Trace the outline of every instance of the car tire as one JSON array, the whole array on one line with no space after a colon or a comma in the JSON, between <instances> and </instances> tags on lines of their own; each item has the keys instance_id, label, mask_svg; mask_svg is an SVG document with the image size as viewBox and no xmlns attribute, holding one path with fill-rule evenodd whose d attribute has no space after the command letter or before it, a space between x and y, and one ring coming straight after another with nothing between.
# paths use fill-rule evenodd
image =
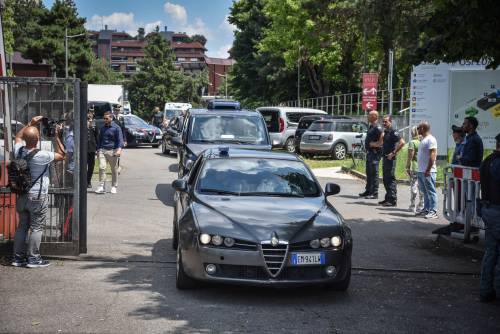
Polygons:
<instances>
[{"instance_id":1,"label":"car tire","mask_svg":"<svg viewBox=\"0 0 500 334\"><path fill-rule=\"evenodd\" d=\"M183 267L182 256L180 247L178 247L177 250L177 255L176 276L176 288L180 290L184 290L191 289L195 288L197 286L197 282L186 274Z\"/></svg>"},{"instance_id":2,"label":"car tire","mask_svg":"<svg viewBox=\"0 0 500 334\"><path fill-rule=\"evenodd\" d=\"M177 219L177 211L174 207L174 213L172 231L172 248L175 250L177 250L178 246L178 238Z\"/></svg>"},{"instance_id":3,"label":"car tire","mask_svg":"<svg viewBox=\"0 0 500 334\"><path fill-rule=\"evenodd\" d=\"M345 144L341 143L338 143L334 145L333 150L333 158L337 160L343 160L346 158L347 154L347 148Z\"/></svg>"},{"instance_id":4,"label":"car tire","mask_svg":"<svg viewBox=\"0 0 500 334\"><path fill-rule=\"evenodd\" d=\"M287 152L291 153L295 153L295 148L294 139L295 138L291 137L287 139L285 143L285 148Z\"/></svg>"}]
</instances>

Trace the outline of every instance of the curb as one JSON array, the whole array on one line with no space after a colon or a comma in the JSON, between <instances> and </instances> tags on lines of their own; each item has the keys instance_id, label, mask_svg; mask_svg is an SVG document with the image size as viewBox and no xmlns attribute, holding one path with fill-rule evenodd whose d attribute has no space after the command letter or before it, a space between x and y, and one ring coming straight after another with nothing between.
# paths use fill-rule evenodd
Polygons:
<instances>
[{"instance_id":1,"label":"curb","mask_svg":"<svg viewBox=\"0 0 500 334\"><path fill-rule=\"evenodd\" d=\"M366 175L360 172L350 168L343 166L342 165L341 170L346 173L351 174L361 179L366 180ZM397 179L396 182L397 184L401 184L410 185L410 182L407 180L401 180ZM436 182L436 187L441 187L443 186L443 182ZM379 177L379 181L383 181L383 177Z\"/></svg>"},{"instance_id":2,"label":"curb","mask_svg":"<svg viewBox=\"0 0 500 334\"><path fill-rule=\"evenodd\" d=\"M484 256L484 248L474 243L465 243L462 241L451 237L447 235L437 235L436 242L439 247L456 252L460 252L467 255L480 259Z\"/></svg>"}]
</instances>

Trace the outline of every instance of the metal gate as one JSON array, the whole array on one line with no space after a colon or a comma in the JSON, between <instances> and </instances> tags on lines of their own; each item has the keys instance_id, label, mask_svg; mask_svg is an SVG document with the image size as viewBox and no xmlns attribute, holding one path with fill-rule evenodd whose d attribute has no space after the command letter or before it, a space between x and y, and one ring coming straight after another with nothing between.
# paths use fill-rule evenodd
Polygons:
<instances>
[{"instance_id":1,"label":"metal gate","mask_svg":"<svg viewBox=\"0 0 500 334\"><path fill-rule=\"evenodd\" d=\"M9 191L6 169L8 162L12 157L12 151L15 134L35 116L40 115L45 117L49 120L40 126L39 149L54 151L55 142L50 129L55 123L63 125L62 141L65 145L74 139L74 152L67 155L66 161L53 162L50 166L49 207L47 221L44 228L41 249L41 254L52 255L77 255L86 251L86 183L87 139L86 112L87 108L87 85L78 79L34 78L0 77L0 119L2 132L0 142L0 252L5 253L11 251L15 231L18 224L18 216L16 212L16 195ZM7 127L9 117L11 125Z\"/></svg>"}]
</instances>

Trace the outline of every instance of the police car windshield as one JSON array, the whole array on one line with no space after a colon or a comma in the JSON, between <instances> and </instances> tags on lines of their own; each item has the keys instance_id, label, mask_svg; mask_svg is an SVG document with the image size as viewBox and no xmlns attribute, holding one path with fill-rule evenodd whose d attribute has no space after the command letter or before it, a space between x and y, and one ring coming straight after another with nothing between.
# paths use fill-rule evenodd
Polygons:
<instances>
[{"instance_id":1,"label":"police car windshield","mask_svg":"<svg viewBox=\"0 0 500 334\"><path fill-rule=\"evenodd\" d=\"M222 143L220 142L262 145L268 144L268 142L265 125L261 117L237 114L233 115L198 115L193 118L190 131L189 142L192 143Z\"/></svg>"},{"instance_id":2,"label":"police car windshield","mask_svg":"<svg viewBox=\"0 0 500 334\"><path fill-rule=\"evenodd\" d=\"M298 197L316 197L321 194L316 183L312 176L302 162L285 160L252 158L232 158L230 159L216 159L208 160L204 165L199 178L197 189L200 193L207 194L222 195L255 196Z\"/></svg>"}]
</instances>

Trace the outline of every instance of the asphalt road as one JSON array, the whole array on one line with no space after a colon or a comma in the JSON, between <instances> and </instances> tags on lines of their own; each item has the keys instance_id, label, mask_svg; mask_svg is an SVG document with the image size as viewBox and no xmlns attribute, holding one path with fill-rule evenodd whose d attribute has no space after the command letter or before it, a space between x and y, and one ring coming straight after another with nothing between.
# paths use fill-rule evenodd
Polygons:
<instances>
[{"instance_id":1,"label":"asphalt road","mask_svg":"<svg viewBox=\"0 0 500 334\"><path fill-rule=\"evenodd\" d=\"M411 333L438 332L500 333L500 303L486 305L478 302L478 276L480 260L436 247L431 231L445 223L442 219L431 221L413 217L404 210L408 205L408 188L399 186L399 208L380 208L372 201L358 200L356 194L362 191L363 182L350 178L320 179L321 183L332 181L340 184L342 193L330 199L352 226L354 241L353 263L354 269L350 290L345 293L326 291L320 288L286 289L262 289L243 287L207 286L191 291L176 291L175 286L175 254L171 247L172 191L169 183L176 178L176 157L161 155L158 149L127 149L122 161L123 171L119 181L118 194L97 195L89 193L88 253L78 261L53 261L52 267L36 270L0 266L0 332L11 332L188 333L252 333L273 332L296 333Z\"/></svg>"}]
</instances>

